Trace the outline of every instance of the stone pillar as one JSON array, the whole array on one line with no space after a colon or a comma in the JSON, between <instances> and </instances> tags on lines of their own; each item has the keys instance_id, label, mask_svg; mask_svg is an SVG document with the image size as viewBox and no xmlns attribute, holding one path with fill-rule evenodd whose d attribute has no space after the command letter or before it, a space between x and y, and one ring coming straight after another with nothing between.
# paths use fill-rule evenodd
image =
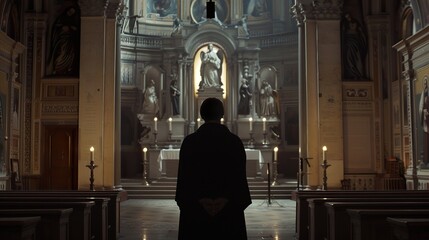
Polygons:
<instances>
[{"instance_id":1,"label":"stone pillar","mask_svg":"<svg viewBox=\"0 0 429 240\"><path fill-rule=\"evenodd\" d=\"M314 1L296 0L295 11L303 15L298 17L304 20L300 35L305 37L305 42L301 40L300 44L304 43L305 47L299 46L301 51L305 49L305 53L301 52L299 64L306 69L304 79L304 71L300 71L300 100L304 100L300 106L300 111L305 113L300 119L300 124L306 124L301 129L301 136L306 135L300 142L302 154L306 153L310 160L311 166L308 170L307 181L308 185L315 187L322 185L323 170L321 166L323 162L322 155L322 146L328 146L327 159L331 167L327 169L328 183L329 188L339 188L344 174L342 115L342 101L341 62L341 47L340 24L342 1ZM305 59L301 59L304 54ZM305 85L301 82L305 80Z\"/></svg>"},{"instance_id":2,"label":"stone pillar","mask_svg":"<svg viewBox=\"0 0 429 240\"><path fill-rule=\"evenodd\" d=\"M95 163L98 167L94 171L94 182L95 188L113 188L115 181L115 166L114 162L115 154L115 128L116 124L115 105L116 52L116 28L115 15L118 3L113 1L97 0L81 0L79 2L81 9L81 53L79 95L79 152L78 175L78 189L84 189L88 188L89 169L85 166L88 164L90 154L89 150L92 145L94 148Z\"/></svg>"},{"instance_id":3,"label":"stone pillar","mask_svg":"<svg viewBox=\"0 0 429 240\"><path fill-rule=\"evenodd\" d=\"M307 143L307 137L306 132L307 132L306 97L306 71L305 64L306 60L305 56L305 32L304 17L302 13L298 1L292 8L293 14L296 19L298 28L298 101L299 123L299 158L308 158ZM303 169L305 173L308 171L307 164L303 163L305 165ZM303 185L307 184L306 178L301 178L306 181L299 184Z\"/></svg>"}]
</instances>

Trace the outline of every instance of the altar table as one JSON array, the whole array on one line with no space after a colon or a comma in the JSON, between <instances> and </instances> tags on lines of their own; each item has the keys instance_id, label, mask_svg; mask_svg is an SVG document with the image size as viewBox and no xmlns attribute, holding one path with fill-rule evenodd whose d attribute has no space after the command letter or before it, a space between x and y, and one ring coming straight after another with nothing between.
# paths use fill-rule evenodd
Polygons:
<instances>
[{"instance_id":1,"label":"altar table","mask_svg":"<svg viewBox=\"0 0 429 240\"><path fill-rule=\"evenodd\" d=\"M159 164L159 171L161 172L161 176L172 177L177 177L178 164L179 156L180 149L162 149L158 157L157 161ZM247 177L255 177L260 175L260 171L262 167L265 162L260 150L254 149L245 149L246 153L247 161L246 165Z\"/></svg>"}]
</instances>

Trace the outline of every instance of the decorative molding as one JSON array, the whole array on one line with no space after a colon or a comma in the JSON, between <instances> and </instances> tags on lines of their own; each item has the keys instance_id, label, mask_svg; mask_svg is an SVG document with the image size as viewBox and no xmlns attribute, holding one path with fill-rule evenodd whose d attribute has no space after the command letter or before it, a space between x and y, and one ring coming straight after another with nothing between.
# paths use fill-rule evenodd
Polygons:
<instances>
[{"instance_id":1,"label":"decorative molding","mask_svg":"<svg viewBox=\"0 0 429 240\"><path fill-rule=\"evenodd\" d=\"M42 106L42 113L45 114L68 114L72 113L74 114L78 114L79 110L79 107L77 103L75 104L68 104L48 103L43 103Z\"/></svg>"},{"instance_id":2,"label":"decorative molding","mask_svg":"<svg viewBox=\"0 0 429 240\"><path fill-rule=\"evenodd\" d=\"M91 16L104 16L105 12L106 5L107 5L109 1L103 0L79 0L78 3L80 7L81 11L81 15L82 17Z\"/></svg>"},{"instance_id":3,"label":"decorative molding","mask_svg":"<svg viewBox=\"0 0 429 240\"><path fill-rule=\"evenodd\" d=\"M123 8L123 4L121 3L117 0L107 0L105 8L105 16L110 19L114 19L117 18L118 15L121 14Z\"/></svg>"},{"instance_id":4,"label":"decorative molding","mask_svg":"<svg viewBox=\"0 0 429 240\"><path fill-rule=\"evenodd\" d=\"M24 123L24 151L23 168L23 173L30 174L31 169L32 145L32 94L33 80L34 54L34 39L35 27L33 19L27 18L25 32L26 30L26 37L25 41L26 49L26 67L25 74L26 72L25 81L26 82L24 92L25 90Z\"/></svg>"},{"instance_id":5,"label":"decorative molding","mask_svg":"<svg viewBox=\"0 0 429 240\"><path fill-rule=\"evenodd\" d=\"M294 15L298 22L298 25L302 22L310 19L315 20L341 19L343 4L343 0L315 0L310 4L306 4L300 3L292 7L292 11Z\"/></svg>"}]
</instances>

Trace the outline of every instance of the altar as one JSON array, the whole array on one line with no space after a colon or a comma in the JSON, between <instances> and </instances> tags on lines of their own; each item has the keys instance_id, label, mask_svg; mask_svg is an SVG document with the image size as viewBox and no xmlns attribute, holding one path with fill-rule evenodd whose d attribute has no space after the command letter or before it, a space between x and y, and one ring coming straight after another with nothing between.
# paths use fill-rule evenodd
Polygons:
<instances>
[{"instance_id":1,"label":"altar","mask_svg":"<svg viewBox=\"0 0 429 240\"><path fill-rule=\"evenodd\" d=\"M179 155L180 149L162 149L158 156L157 162L159 165L159 171L161 174L161 176L170 177L177 177ZM261 175L261 169L264 163L264 159L262 154L260 150L254 149L245 149L246 153L247 160L246 167L247 177L256 177Z\"/></svg>"}]
</instances>

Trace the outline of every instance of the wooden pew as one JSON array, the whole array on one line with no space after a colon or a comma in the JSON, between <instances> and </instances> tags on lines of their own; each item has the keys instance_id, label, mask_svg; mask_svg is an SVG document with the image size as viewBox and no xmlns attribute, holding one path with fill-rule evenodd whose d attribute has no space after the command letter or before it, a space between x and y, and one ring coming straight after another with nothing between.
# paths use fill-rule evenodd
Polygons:
<instances>
[{"instance_id":1,"label":"wooden pew","mask_svg":"<svg viewBox=\"0 0 429 240\"><path fill-rule=\"evenodd\" d=\"M0 191L0 196L45 196L68 197L78 196L83 197L98 197L109 198L108 207L108 225L110 226L108 230L108 240L115 240L119 237L120 227L120 202L127 200L127 192L123 190L118 190L86 191L82 190L76 191L72 191L62 190L60 191Z\"/></svg>"},{"instance_id":2,"label":"wooden pew","mask_svg":"<svg viewBox=\"0 0 429 240\"><path fill-rule=\"evenodd\" d=\"M14 217L10 218L0 218L0 239L15 240L36 240L36 228L38 224L41 220L41 217Z\"/></svg>"},{"instance_id":3,"label":"wooden pew","mask_svg":"<svg viewBox=\"0 0 429 240\"><path fill-rule=\"evenodd\" d=\"M429 209L429 202L328 202L324 204L327 208L328 216L328 228L327 239L332 240L340 240L349 239L350 235L351 222L348 214L347 213L347 209Z\"/></svg>"},{"instance_id":4,"label":"wooden pew","mask_svg":"<svg viewBox=\"0 0 429 240\"><path fill-rule=\"evenodd\" d=\"M328 217L327 210L325 206L326 202L384 202L411 202L409 201L418 202L425 202L429 199L421 197L413 198L409 198L317 198L307 199L309 207L309 223L308 227L309 231L309 239L314 240L324 240L327 236L327 227L328 225L326 220Z\"/></svg>"},{"instance_id":5,"label":"wooden pew","mask_svg":"<svg viewBox=\"0 0 429 240\"><path fill-rule=\"evenodd\" d=\"M41 219L36 230L36 240L71 240L69 237L69 216L74 209L68 208L66 209L6 209L0 209L0 218L11 217L40 217Z\"/></svg>"},{"instance_id":6,"label":"wooden pew","mask_svg":"<svg viewBox=\"0 0 429 240\"><path fill-rule=\"evenodd\" d=\"M37 202L80 202L91 201L95 203L91 210L91 233L93 236L92 238L95 240L107 240L109 227L108 224L108 211L107 207L109 199L107 198L85 197L65 197L43 196L45 197L37 196L36 197L30 196L0 196L0 202Z\"/></svg>"},{"instance_id":7,"label":"wooden pew","mask_svg":"<svg viewBox=\"0 0 429 240\"><path fill-rule=\"evenodd\" d=\"M87 201L89 202L0 202L0 209L41 209L64 208L72 208L73 210L70 216L70 239L91 240L92 236L91 231L91 209L95 203Z\"/></svg>"},{"instance_id":8,"label":"wooden pew","mask_svg":"<svg viewBox=\"0 0 429 240\"><path fill-rule=\"evenodd\" d=\"M349 239L356 240L377 240L381 239L386 240L396 240L387 220L388 217L412 217L410 218L419 217L425 218L429 217L429 209L425 209L348 209L347 212L349 214L351 221L351 234ZM415 237L411 239L416 240Z\"/></svg>"},{"instance_id":9,"label":"wooden pew","mask_svg":"<svg viewBox=\"0 0 429 240\"><path fill-rule=\"evenodd\" d=\"M340 190L336 191L332 190L327 191L309 190L303 190L298 191L292 191L292 195L291 199L296 201L296 222L295 226L296 230L296 238L299 240L308 240L310 236L308 231L309 219L309 208L307 199L314 198L321 198L328 197L343 198L374 197L372 198L409 197L424 197L429 198L429 191L410 190L398 191L360 191Z\"/></svg>"},{"instance_id":10,"label":"wooden pew","mask_svg":"<svg viewBox=\"0 0 429 240\"><path fill-rule=\"evenodd\" d=\"M429 218L402 218L404 217L397 218L387 217L387 221L390 225L394 235L396 239L407 240L425 240L429 239Z\"/></svg>"}]
</instances>

